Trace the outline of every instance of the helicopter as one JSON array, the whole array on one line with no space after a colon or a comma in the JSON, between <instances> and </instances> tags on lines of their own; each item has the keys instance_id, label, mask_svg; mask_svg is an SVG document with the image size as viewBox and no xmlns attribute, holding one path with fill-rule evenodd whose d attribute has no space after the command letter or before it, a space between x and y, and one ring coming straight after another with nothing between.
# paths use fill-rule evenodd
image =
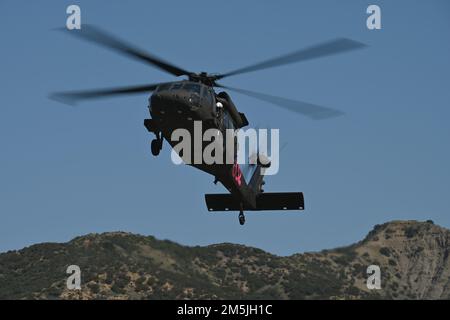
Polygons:
<instances>
[{"instance_id":1,"label":"helicopter","mask_svg":"<svg viewBox=\"0 0 450 320\"><path fill-rule=\"evenodd\" d=\"M144 120L144 127L155 137L151 143L151 153L158 157L165 139L173 149L176 143L171 138L172 134L178 127L193 132L194 123L200 121L204 130L213 129L221 133L231 129L236 131L250 124L245 115L239 111L227 91L216 92L214 88L232 91L258 99L317 120L325 119L342 115L341 111L317 105L223 85L217 81L228 77L289 64L333 55L364 48L365 44L346 38L338 38L313 46L221 74L199 73L188 71L134 46L93 25L83 25L81 30L63 31L85 41L91 42L157 68L177 77L186 77L178 81L121 87L52 93L49 98L73 105L80 100L153 92L148 100L149 118ZM261 154L256 154L256 164L252 165L251 172L247 180L236 160L232 163L210 164L189 162L189 164L213 176L215 185L219 182L227 189L228 193L218 194L205 194L205 200L208 212L227 211L239 212L238 219L242 226L245 222L245 211L305 210L303 192L264 192L264 173L270 166L270 159ZM234 154L237 150L237 143L234 136L232 146Z\"/></svg>"}]
</instances>

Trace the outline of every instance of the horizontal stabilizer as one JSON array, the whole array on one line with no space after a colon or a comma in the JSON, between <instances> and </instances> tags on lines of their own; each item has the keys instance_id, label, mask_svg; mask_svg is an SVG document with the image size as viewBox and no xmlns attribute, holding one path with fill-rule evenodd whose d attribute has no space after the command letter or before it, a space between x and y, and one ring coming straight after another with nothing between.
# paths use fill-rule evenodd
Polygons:
<instances>
[{"instance_id":1,"label":"horizontal stabilizer","mask_svg":"<svg viewBox=\"0 0 450 320\"><path fill-rule=\"evenodd\" d=\"M299 192L288 192L284 193L262 193L257 196L256 203L256 209L244 205L244 211L282 210L304 210L304 200L303 193ZM240 211L240 203L230 194L206 194L205 197L207 207L209 211Z\"/></svg>"}]
</instances>

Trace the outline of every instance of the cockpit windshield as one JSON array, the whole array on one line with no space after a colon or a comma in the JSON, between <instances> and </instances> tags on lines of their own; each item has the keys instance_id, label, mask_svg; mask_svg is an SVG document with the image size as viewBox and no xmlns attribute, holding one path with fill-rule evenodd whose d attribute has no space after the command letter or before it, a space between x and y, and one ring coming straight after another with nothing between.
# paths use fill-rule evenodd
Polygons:
<instances>
[{"instance_id":1,"label":"cockpit windshield","mask_svg":"<svg viewBox=\"0 0 450 320\"><path fill-rule=\"evenodd\" d=\"M180 83L176 83L172 86L171 90L179 90L183 85L183 83L179 82Z\"/></svg>"},{"instance_id":2,"label":"cockpit windshield","mask_svg":"<svg viewBox=\"0 0 450 320\"><path fill-rule=\"evenodd\" d=\"M162 85L158 86L158 91L164 91L169 90L169 89L172 84L173 83L163 83L165 84L160 84Z\"/></svg>"},{"instance_id":3,"label":"cockpit windshield","mask_svg":"<svg viewBox=\"0 0 450 320\"><path fill-rule=\"evenodd\" d=\"M190 92L196 93L200 95L200 90L201 88L199 84L195 83L186 83L185 85L184 83L183 89L187 90L188 91L192 91Z\"/></svg>"}]
</instances>

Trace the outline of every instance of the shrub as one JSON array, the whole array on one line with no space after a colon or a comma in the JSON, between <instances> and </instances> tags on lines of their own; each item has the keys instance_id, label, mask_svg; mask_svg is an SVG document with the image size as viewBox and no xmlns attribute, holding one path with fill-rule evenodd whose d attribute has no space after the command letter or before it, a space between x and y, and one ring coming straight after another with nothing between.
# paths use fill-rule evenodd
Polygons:
<instances>
[{"instance_id":1,"label":"shrub","mask_svg":"<svg viewBox=\"0 0 450 320\"><path fill-rule=\"evenodd\" d=\"M89 289L93 292L92 293L96 294L99 293L100 289L99 291L99 285L96 283L89 283L88 285Z\"/></svg>"},{"instance_id":2,"label":"shrub","mask_svg":"<svg viewBox=\"0 0 450 320\"><path fill-rule=\"evenodd\" d=\"M406 228L405 231L405 236L408 238L412 238L417 235L419 231L417 227L411 227L413 226Z\"/></svg>"},{"instance_id":3,"label":"shrub","mask_svg":"<svg viewBox=\"0 0 450 320\"><path fill-rule=\"evenodd\" d=\"M389 248L385 247L383 247L379 249L380 254L381 254L387 257L390 257L391 253Z\"/></svg>"}]
</instances>

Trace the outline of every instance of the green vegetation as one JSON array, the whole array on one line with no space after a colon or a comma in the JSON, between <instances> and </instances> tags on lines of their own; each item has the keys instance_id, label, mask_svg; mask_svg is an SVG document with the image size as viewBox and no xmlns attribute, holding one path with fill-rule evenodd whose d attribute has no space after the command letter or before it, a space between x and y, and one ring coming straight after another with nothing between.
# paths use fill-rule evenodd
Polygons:
<instances>
[{"instance_id":1,"label":"green vegetation","mask_svg":"<svg viewBox=\"0 0 450 320\"><path fill-rule=\"evenodd\" d=\"M204 247L186 247L170 241L135 235L121 232L89 235L76 238L65 244L46 243L29 247L22 250L0 254L0 299L43 299L74 298L102 299L115 298L146 299L333 299L357 298L368 299L414 297L420 296L410 284L419 285L418 279L426 273L422 268L409 280L410 269L405 272L397 258L398 254L415 260L410 266L418 267L424 251L428 250L423 239L428 228L438 228L428 221L426 224L411 223L376 226L363 241L355 245L313 253L298 254L287 257L279 257L258 249L232 244L221 244ZM366 289L367 268L370 264L381 265L383 290L375 292ZM73 264L80 266L82 273L82 289L77 294L66 289L67 267ZM389 247L390 241L400 241L403 233L406 239L401 249ZM378 252L388 259L372 259ZM396 234L395 239L387 241L388 237L379 236ZM373 246L374 239L382 239ZM422 263L427 269L429 264ZM434 229L430 234L436 234ZM378 250L378 245L384 245Z\"/></svg>"},{"instance_id":2,"label":"green vegetation","mask_svg":"<svg viewBox=\"0 0 450 320\"><path fill-rule=\"evenodd\" d=\"M405 229L405 236L408 238L412 238L418 235L419 231L419 228L416 226L410 226Z\"/></svg>"},{"instance_id":3,"label":"green vegetation","mask_svg":"<svg viewBox=\"0 0 450 320\"><path fill-rule=\"evenodd\" d=\"M379 249L380 254L381 254L387 257L390 257L391 256L391 252L389 248L385 247L383 247Z\"/></svg>"}]
</instances>

